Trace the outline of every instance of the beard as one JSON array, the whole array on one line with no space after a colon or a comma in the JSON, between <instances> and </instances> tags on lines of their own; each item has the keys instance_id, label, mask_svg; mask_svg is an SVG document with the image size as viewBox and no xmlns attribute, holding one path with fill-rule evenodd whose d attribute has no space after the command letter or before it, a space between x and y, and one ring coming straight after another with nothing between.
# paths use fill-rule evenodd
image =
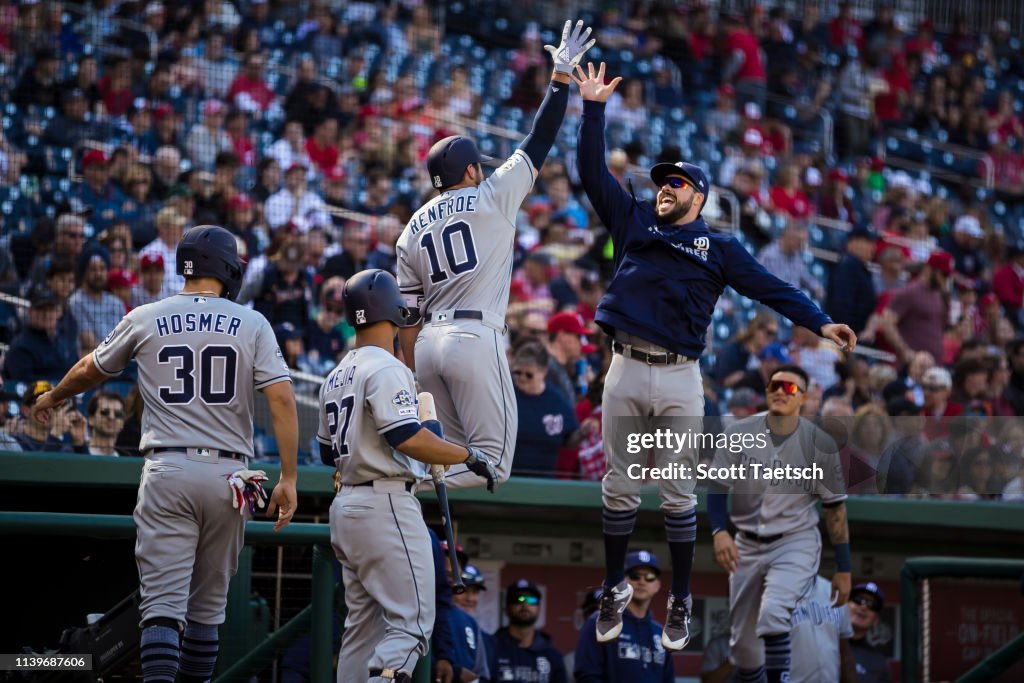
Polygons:
<instances>
[{"instance_id":1,"label":"beard","mask_svg":"<svg viewBox=\"0 0 1024 683\"><path fill-rule=\"evenodd\" d=\"M656 211L656 217L658 225L670 225L678 223L690 210L694 201L692 194L688 201L682 202L676 201L666 213L662 213L659 207Z\"/></svg>"},{"instance_id":2,"label":"beard","mask_svg":"<svg viewBox=\"0 0 1024 683\"><path fill-rule=\"evenodd\" d=\"M519 627L528 627L534 625L538 619L538 615L532 615L524 616L519 613L514 612L508 616L510 624Z\"/></svg>"}]
</instances>

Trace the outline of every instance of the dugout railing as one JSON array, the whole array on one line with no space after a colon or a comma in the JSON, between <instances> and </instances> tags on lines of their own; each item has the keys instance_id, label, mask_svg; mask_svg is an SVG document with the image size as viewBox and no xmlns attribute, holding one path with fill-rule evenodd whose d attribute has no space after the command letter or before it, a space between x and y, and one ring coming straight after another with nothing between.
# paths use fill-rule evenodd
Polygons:
<instances>
[{"instance_id":1,"label":"dugout railing","mask_svg":"<svg viewBox=\"0 0 1024 683\"><path fill-rule=\"evenodd\" d=\"M932 581L939 579L999 579L1020 582L1024 577L1024 559L988 559L965 557L915 557L907 560L900 572L902 649L902 683L931 683L933 676L932 670L931 615L933 592ZM1021 632L955 680L959 683L986 683L996 680L999 675L1024 658L1024 632Z\"/></svg>"}]
</instances>

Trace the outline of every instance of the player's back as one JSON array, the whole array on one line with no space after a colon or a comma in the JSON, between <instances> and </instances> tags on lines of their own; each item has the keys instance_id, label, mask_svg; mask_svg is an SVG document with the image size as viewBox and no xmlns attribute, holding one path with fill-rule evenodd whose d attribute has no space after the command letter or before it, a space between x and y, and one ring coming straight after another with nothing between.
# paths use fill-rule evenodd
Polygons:
<instances>
[{"instance_id":1,"label":"player's back","mask_svg":"<svg viewBox=\"0 0 1024 683\"><path fill-rule=\"evenodd\" d=\"M252 456L253 452L254 391L289 378L289 370L281 355L270 324L262 314L222 298L180 294L137 308L130 312L96 351L94 358L102 371L118 373L132 356L138 361L140 392L145 402L140 450L157 447L190 447L217 448Z\"/></svg>"},{"instance_id":2,"label":"player's back","mask_svg":"<svg viewBox=\"0 0 1024 683\"><path fill-rule=\"evenodd\" d=\"M351 350L327 377L320 391L320 427L317 440L326 445L331 444L344 483L354 485L381 478L424 478L428 472L425 465L394 450L383 435L391 430L418 423L414 378L410 370L388 351L376 346L365 346Z\"/></svg>"},{"instance_id":3,"label":"player's back","mask_svg":"<svg viewBox=\"0 0 1024 683\"><path fill-rule=\"evenodd\" d=\"M397 243L399 284L404 294L422 294L421 312L457 309L489 311L504 317L507 308L512 270L516 212L532 186L535 178L533 166L524 152L517 151L480 186L445 191L415 212Z\"/></svg>"}]
</instances>

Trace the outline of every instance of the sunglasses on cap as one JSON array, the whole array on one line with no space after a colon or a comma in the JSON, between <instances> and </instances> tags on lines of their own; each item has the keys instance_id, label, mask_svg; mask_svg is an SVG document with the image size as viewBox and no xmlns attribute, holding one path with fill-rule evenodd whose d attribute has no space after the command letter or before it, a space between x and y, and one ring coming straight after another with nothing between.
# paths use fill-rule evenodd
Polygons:
<instances>
[{"instance_id":1,"label":"sunglasses on cap","mask_svg":"<svg viewBox=\"0 0 1024 683\"><path fill-rule=\"evenodd\" d=\"M773 393L781 389L787 396L794 396L804 391L797 383L783 380L773 380L766 385L766 392L769 394Z\"/></svg>"},{"instance_id":2,"label":"sunglasses on cap","mask_svg":"<svg viewBox=\"0 0 1024 683\"><path fill-rule=\"evenodd\" d=\"M513 602L520 604L524 604L534 606L538 605L540 600L537 596L530 594L521 594L515 598Z\"/></svg>"},{"instance_id":3,"label":"sunglasses on cap","mask_svg":"<svg viewBox=\"0 0 1024 683\"><path fill-rule=\"evenodd\" d=\"M670 176L663 181L662 186L666 184L675 189L679 189L687 186L692 187L696 193L697 189L692 183L681 177L677 176Z\"/></svg>"},{"instance_id":4,"label":"sunglasses on cap","mask_svg":"<svg viewBox=\"0 0 1024 683\"><path fill-rule=\"evenodd\" d=\"M631 580L636 581L655 582L659 577L654 571L632 571L628 573L628 578Z\"/></svg>"},{"instance_id":5,"label":"sunglasses on cap","mask_svg":"<svg viewBox=\"0 0 1024 683\"><path fill-rule=\"evenodd\" d=\"M866 607L872 611L877 613L880 612L880 607L877 601L871 597L866 595L860 595L851 599L851 601L855 604Z\"/></svg>"}]
</instances>

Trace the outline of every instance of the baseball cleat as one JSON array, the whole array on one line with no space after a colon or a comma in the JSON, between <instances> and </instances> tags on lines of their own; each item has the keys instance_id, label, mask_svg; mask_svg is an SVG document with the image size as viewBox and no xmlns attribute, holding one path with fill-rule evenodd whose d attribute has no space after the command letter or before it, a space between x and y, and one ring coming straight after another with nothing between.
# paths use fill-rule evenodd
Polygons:
<instances>
[{"instance_id":1,"label":"baseball cleat","mask_svg":"<svg viewBox=\"0 0 1024 683\"><path fill-rule=\"evenodd\" d=\"M692 596L688 596L683 600L677 602L671 594L668 599L667 611L668 615L662 635L662 644L665 649L675 651L683 650L690 640L689 624L692 607Z\"/></svg>"},{"instance_id":2,"label":"baseball cleat","mask_svg":"<svg viewBox=\"0 0 1024 683\"><path fill-rule=\"evenodd\" d=\"M596 623L596 636L598 642L607 642L616 638L620 635L622 628L622 614L632 597L634 588L624 579L613 588L604 587L599 605L599 614Z\"/></svg>"}]
</instances>

